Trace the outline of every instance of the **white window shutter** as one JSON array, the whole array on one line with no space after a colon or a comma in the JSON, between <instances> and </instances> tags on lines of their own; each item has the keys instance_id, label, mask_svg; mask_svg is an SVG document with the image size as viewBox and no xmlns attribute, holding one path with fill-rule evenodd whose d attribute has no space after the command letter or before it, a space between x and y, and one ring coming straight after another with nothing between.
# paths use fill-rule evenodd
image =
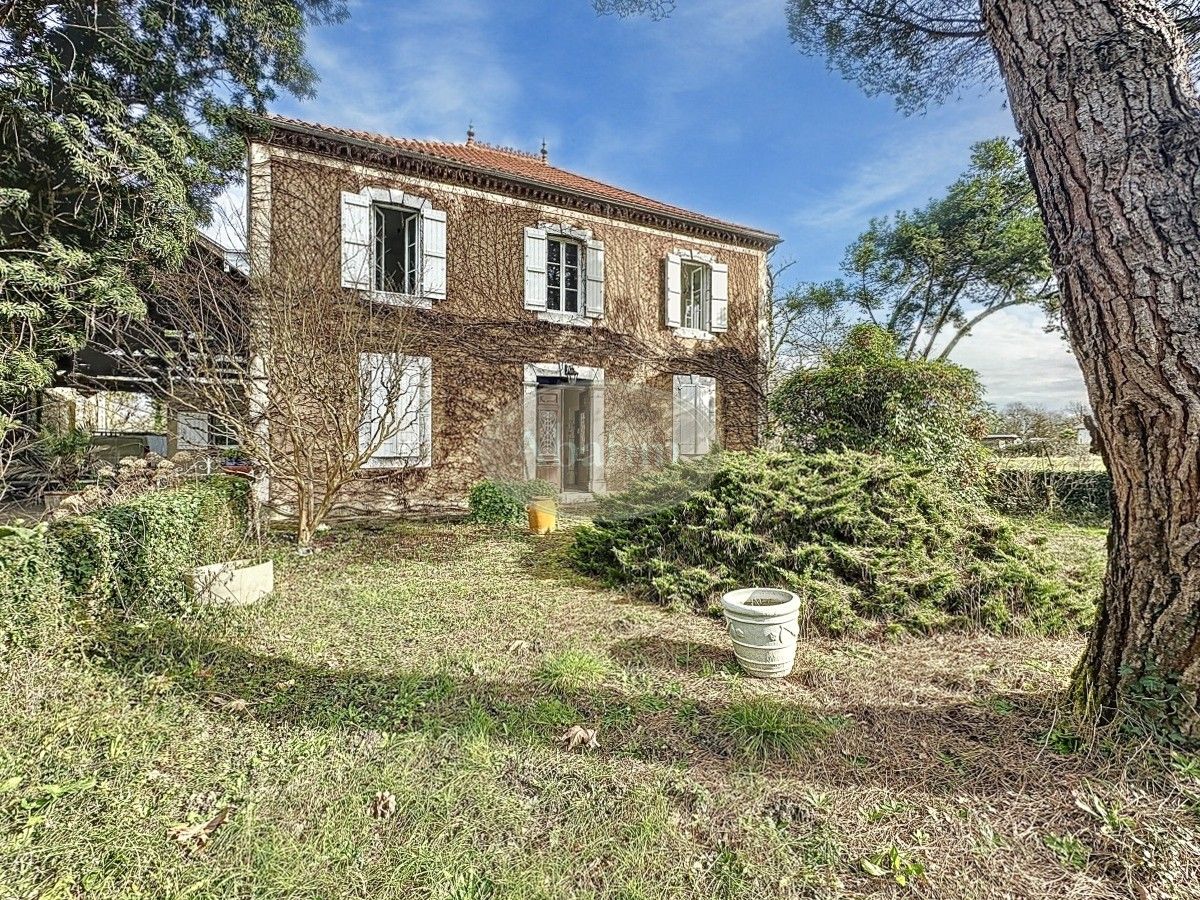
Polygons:
<instances>
[{"instance_id":1,"label":"white window shutter","mask_svg":"<svg viewBox=\"0 0 1200 900\"><path fill-rule=\"evenodd\" d=\"M681 257L675 253L668 253L665 258L664 267L664 285L665 319L666 325L670 327L680 327L682 323L682 276Z\"/></svg>"},{"instance_id":2,"label":"white window shutter","mask_svg":"<svg viewBox=\"0 0 1200 900\"><path fill-rule=\"evenodd\" d=\"M432 366L431 359L427 357L417 359L420 378L421 405L419 410L420 422L420 448L419 457L414 463L419 466L426 467L431 466L432 456Z\"/></svg>"},{"instance_id":3,"label":"white window shutter","mask_svg":"<svg viewBox=\"0 0 1200 900\"><path fill-rule=\"evenodd\" d=\"M420 360L406 357L402 363L403 368L399 373L400 382L395 399L395 430L394 435L395 455L410 464L422 457L422 432L424 407L423 374Z\"/></svg>"},{"instance_id":4,"label":"white window shutter","mask_svg":"<svg viewBox=\"0 0 1200 900\"><path fill-rule=\"evenodd\" d=\"M605 249L602 241L591 240L587 242L586 259L585 315L592 318L601 318L604 314L604 295Z\"/></svg>"},{"instance_id":5,"label":"white window shutter","mask_svg":"<svg viewBox=\"0 0 1200 900\"><path fill-rule=\"evenodd\" d=\"M185 412L177 412L177 450L207 450L209 446L209 417L207 413Z\"/></svg>"},{"instance_id":6,"label":"white window shutter","mask_svg":"<svg viewBox=\"0 0 1200 900\"><path fill-rule=\"evenodd\" d=\"M422 240L422 295L432 300L442 300L446 298L447 290L447 268L446 264L447 250L447 241L446 212L426 206L422 211L421 218Z\"/></svg>"},{"instance_id":7,"label":"white window shutter","mask_svg":"<svg viewBox=\"0 0 1200 900\"><path fill-rule=\"evenodd\" d=\"M716 443L716 384L714 378L688 375L675 375L673 379L674 387L673 420L674 433L673 448L673 460L700 457L710 452Z\"/></svg>"},{"instance_id":8,"label":"white window shutter","mask_svg":"<svg viewBox=\"0 0 1200 900\"><path fill-rule=\"evenodd\" d=\"M363 385L367 400L360 430L360 452L372 451L367 467L392 468L429 465L431 442L431 365L429 357L397 357L393 355L367 353L361 356Z\"/></svg>"},{"instance_id":9,"label":"white window shutter","mask_svg":"<svg viewBox=\"0 0 1200 900\"><path fill-rule=\"evenodd\" d=\"M547 251L546 232L543 228L527 227L524 229L525 267L525 290L524 307L532 310L545 310L547 299Z\"/></svg>"},{"instance_id":10,"label":"white window shutter","mask_svg":"<svg viewBox=\"0 0 1200 900\"><path fill-rule=\"evenodd\" d=\"M387 406L387 385L391 378L391 359L387 354L365 353L360 356L361 385L363 392L363 406L359 434L360 452L370 452L372 459L396 456L394 434L384 433L390 424Z\"/></svg>"},{"instance_id":11,"label":"white window shutter","mask_svg":"<svg viewBox=\"0 0 1200 900\"><path fill-rule=\"evenodd\" d=\"M716 442L716 386L715 379L711 377L700 377L695 380L694 404L696 425L695 432L696 436L695 449L696 455L704 455L710 452Z\"/></svg>"},{"instance_id":12,"label":"white window shutter","mask_svg":"<svg viewBox=\"0 0 1200 900\"><path fill-rule=\"evenodd\" d=\"M728 307L728 265L714 262L711 266L711 305L710 328L712 332L718 333L727 331Z\"/></svg>"},{"instance_id":13,"label":"white window shutter","mask_svg":"<svg viewBox=\"0 0 1200 900\"><path fill-rule=\"evenodd\" d=\"M371 288L372 255L371 236L371 211L369 198L357 193L341 192L342 287L352 289L367 290Z\"/></svg>"}]
</instances>

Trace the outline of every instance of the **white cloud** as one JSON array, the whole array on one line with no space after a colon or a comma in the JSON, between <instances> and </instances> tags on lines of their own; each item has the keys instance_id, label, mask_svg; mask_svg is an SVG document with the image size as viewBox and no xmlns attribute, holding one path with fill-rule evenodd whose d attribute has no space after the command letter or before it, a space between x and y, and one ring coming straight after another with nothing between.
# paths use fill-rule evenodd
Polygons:
<instances>
[{"instance_id":1,"label":"white cloud","mask_svg":"<svg viewBox=\"0 0 1200 900\"><path fill-rule=\"evenodd\" d=\"M988 402L1001 406L1014 401L1054 408L1062 408L1077 402L1088 402L1081 372L1066 342L1057 333L1047 334L1043 329L1044 317L1040 310L1030 309L1001 310L982 322L974 332L959 343L952 355L953 361L977 371L986 389Z\"/></svg>"},{"instance_id":2,"label":"white cloud","mask_svg":"<svg viewBox=\"0 0 1200 900\"><path fill-rule=\"evenodd\" d=\"M453 134L461 137L472 120L496 140L505 133L521 88L490 32L497 7L472 0L414 0L400 4L388 4L385 12L356 8L347 26L313 31L308 57L323 76L314 99L295 106L300 116L382 133L443 139Z\"/></svg>"}]
</instances>

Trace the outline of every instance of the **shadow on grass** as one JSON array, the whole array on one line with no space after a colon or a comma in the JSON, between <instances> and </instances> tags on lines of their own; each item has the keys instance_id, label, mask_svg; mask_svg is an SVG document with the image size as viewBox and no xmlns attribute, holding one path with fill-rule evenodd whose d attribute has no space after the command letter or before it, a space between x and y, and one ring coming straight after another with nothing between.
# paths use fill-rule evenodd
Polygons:
<instances>
[{"instance_id":1,"label":"shadow on grass","mask_svg":"<svg viewBox=\"0 0 1200 900\"><path fill-rule=\"evenodd\" d=\"M484 679L465 671L376 671L315 667L287 658L256 653L216 637L191 633L174 626L162 626L116 643L108 664L127 677L167 676L175 690L192 696L196 703L236 717L251 717L273 726L344 727L380 732L483 733L518 744L556 746L563 731L576 723L599 730L599 754L731 771L753 760L739 756L725 722L738 698L701 702L675 692L624 693L615 682L576 692L548 688L535 682ZM1053 695L1013 695L1003 699L1003 714L975 701L917 708L884 702L817 711L781 700L791 713L831 726L833 735L810 745L796 759L756 760L779 774L802 776L816 769L835 783L909 788L940 795L962 794L983 796L1006 790L1035 794L1060 789L1061 779L1087 774L1096 767L1079 756L1048 751L1044 737L1055 725ZM669 641L627 641L617 653L688 671L728 662L715 647Z\"/></svg>"},{"instance_id":2,"label":"shadow on grass","mask_svg":"<svg viewBox=\"0 0 1200 900\"><path fill-rule=\"evenodd\" d=\"M707 643L675 640L654 635L646 635L622 641L609 648L609 652L622 663L638 666L644 666L702 675L722 673L737 674L740 670L728 649Z\"/></svg>"},{"instance_id":3,"label":"shadow on grass","mask_svg":"<svg viewBox=\"0 0 1200 900\"><path fill-rule=\"evenodd\" d=\"M536 535L525 532L517 532L513 537L523 545L517 561L526 574L537 580L574 587L589 588L599 591L608 590L607 586L575 568L568 553L574 540L574 527L565 527L545 535Z\"/></svg>"}]
</instances>

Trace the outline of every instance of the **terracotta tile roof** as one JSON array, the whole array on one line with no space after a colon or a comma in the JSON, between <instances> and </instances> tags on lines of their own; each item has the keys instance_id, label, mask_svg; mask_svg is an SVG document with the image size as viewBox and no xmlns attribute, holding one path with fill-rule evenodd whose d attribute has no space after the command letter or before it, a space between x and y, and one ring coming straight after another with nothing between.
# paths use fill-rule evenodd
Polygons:
<instances>
[{"instance_id":1,"label":"terracotta tile roof","mask_svg":"<svg viewBox=\"0 0 1200 900\"><path fill-rule=\"evenodd\" d=\"M685 221L722 228L749 236L759 242L778 243L780 239L770 232L723 220L649 198L548 164L540 156L509 148L494 146L477 141L458 143L394 137L301 120L276 114L268 114L262 118L275 127L318 133L328 137L370 144L462 165L474 169L514 178L590 198L595 198Z\"/></svg>"}]
</instances>

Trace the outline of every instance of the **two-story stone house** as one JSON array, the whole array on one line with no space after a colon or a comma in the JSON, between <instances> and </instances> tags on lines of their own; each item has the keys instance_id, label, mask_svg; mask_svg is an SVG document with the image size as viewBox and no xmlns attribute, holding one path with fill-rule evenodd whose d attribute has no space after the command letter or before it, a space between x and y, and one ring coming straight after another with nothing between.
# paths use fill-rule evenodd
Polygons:
<instances>
[{"instance_id":1,"label":"two-story stone house","mask_svg":"<svg viewBox=\"0 0 1200 900\"><path fill-rule=\"evenodd\" d=\"M744 448L757 444L762 413L767 253L780 240L772 234L671 206L552 166L545 157L478 143L446 143L394 138L271 116L249 136L248 228L251 265L262 271L299 270L361 294L362 302L403 306L414 325L411 355L399 362L411 373L412 403L372 462L373 471L356 492L363 505L459 502L480 477L543 478L574 495L619 488L640 471L721 447ZM322 240L304 246L296 236L316 228ZM397 364L364 353L364 367ZM340 247L340 253L316 254L305 246Z\"/></svg>"}]
</instances>

